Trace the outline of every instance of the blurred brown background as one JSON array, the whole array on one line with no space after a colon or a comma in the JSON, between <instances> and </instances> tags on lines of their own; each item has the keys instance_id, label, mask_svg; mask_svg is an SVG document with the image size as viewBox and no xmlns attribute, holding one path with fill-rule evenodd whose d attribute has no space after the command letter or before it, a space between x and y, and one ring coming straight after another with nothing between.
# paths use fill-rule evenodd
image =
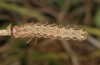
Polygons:
<instances>
[{"instance_id":1,"label":"blurred brown background","mask_svg":"<svg viewBox=\"0 0 100 65\"><path fill-rule=\"evenodd\" d=\"M55 40L40 38L38 39L37 44L34 44L36 40L36 38L32 38L34 39L29 43L31 44L26 44L26 43L29 39L30 38L20 39L16 39L12 37L8 36L0 36L0 65L100 65L100 0L0 0L0 28L3 29L7 27L11 22L13 26L14 25L23 25L24 23L37 22L42 22L44 23L49 22L50 24L54 23L59 24L61 24L65 26L69 24L73 24L84 25L88 33L88 36L86 40L81 42L77 41L69 40L71 41L63 40Z\"/></svg>"}]
</instances>

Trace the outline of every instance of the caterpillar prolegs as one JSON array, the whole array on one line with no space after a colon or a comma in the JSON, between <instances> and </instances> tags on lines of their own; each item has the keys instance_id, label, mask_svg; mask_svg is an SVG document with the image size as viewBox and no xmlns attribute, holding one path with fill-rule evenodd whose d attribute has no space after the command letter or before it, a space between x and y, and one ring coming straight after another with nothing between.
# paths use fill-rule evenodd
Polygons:
<instances>
[{"instance_id":1,"label":"caterpillar prolegs","mask_svg":"<svg viewBox=\"0 0 100 65\"><path fill-rule=\"evenodd\" d=\"M15 26L11 28L12 27L8 27L7 30L2 30L4 35L8 35L7 34L12 36L16 38L21 38L34 37L41 38L39 37L47 38L56 39L60 39L63 38L61 39L72 40L76 40L81 41L86 39L87 35L87 33L85 29L79 27L74 25L75 26L65 26L67 27L56 25L57 24L52 24L38 23L32 24L34 23L29 23L31 24L26 24L19 26Z\"/></svg>"}]
</instances>

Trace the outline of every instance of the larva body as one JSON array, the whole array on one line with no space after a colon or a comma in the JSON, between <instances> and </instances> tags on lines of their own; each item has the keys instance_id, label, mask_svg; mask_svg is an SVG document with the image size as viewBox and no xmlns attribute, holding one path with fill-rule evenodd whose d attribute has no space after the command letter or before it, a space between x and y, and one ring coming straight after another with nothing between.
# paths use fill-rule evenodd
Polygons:
<instances>
[{"instance_id":1,"label":"larva body","mask_svg":"<svg viewBox=\"0 0 100 65\"><path fill-rule=\"evenodd\" d=\"M12 35L16 38L20 38L33 37L33 36L36 37L40 38L41 37L55 39L60 38L68 40L77 40L82 41L80 40L85 40L87 36L87 33L85 29L79 28L76 26L71 27L67 26L65 27L61 26L63 27L57 25L51 24L47 25L49 24L45 24L39 23L34 24L30 23L32 24L25 24L21 26L14 26L12 29Z\"/></svg>"}]
</instances>

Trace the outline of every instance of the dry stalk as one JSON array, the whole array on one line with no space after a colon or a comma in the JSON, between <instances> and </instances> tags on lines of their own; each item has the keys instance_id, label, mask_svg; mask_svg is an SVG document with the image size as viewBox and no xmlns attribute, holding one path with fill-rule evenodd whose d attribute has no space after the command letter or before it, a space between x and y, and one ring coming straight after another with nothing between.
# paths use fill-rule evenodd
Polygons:
<instances>
[{"instance_id":1,"label":"dry stalk","mask_svg":"<svg viewBox=\"0 0 100 65\"><path fill-rule=\"evenodd\" d=\"M67 27L57 25L55 24L49 24L43 23L45 24L41 23L34 23L36 24L31 23L29 24L23 24L25 25L11 27L11 25L10 25L6 28L8 29L0 30L0 35L3 36L8 36L6 35L12 36L16 38L22 38L31 37L35 37L40 38L41 37L55 39L59 39L74 40L79 40L77 41L85 40L87 36L87 33L85 29L79 27L74 25L75 26L65 26Z\"/></svg>"}]
</instances>

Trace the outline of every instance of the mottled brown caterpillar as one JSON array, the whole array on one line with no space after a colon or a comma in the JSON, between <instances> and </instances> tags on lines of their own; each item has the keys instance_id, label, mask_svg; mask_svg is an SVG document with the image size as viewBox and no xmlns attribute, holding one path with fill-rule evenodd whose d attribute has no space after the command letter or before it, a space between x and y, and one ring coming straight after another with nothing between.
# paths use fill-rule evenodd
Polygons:
<instances>
[{"instance_id":1,"label":"mottled brown caterpillar","mask_svg":"<svg viewBox=\"0 0 100 65\"><path fill-rule=\"evenodd\" d=\"M70 26L72 27L68 26L64 27L65 26L61 26L54 24L50 24L36 23L35 24L31 23L30 24L26 24L19 26L15 26L11 28L12 27L8 27L8 29L6 30L2 30L4 34L4 31L7 35L7 32L9 36L10 35L16 38L20 38L35 37L40 38L41 37L55 39L59 39L63 38L61 39L72 40L79 40L77 41L85 40L87 36L87 34L86 30L77 26Z\"/></svg>"}]
</instances>

